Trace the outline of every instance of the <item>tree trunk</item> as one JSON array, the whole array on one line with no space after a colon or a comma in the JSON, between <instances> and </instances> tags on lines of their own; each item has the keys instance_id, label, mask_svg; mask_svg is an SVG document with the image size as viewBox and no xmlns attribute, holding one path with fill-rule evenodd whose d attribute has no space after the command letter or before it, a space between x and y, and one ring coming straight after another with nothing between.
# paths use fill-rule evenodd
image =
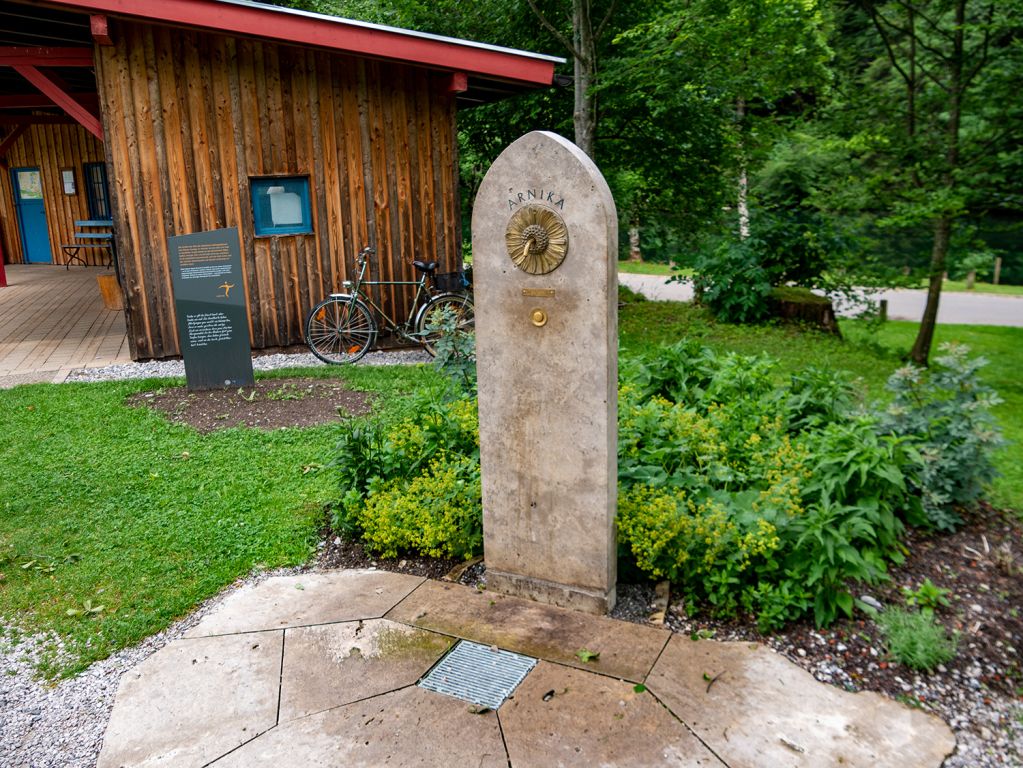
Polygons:
<instances>
[{"instance_id":1,"label":"tree trunk","mask_svg":"<svg viewBox=\"0 0 1023 768\"><path fill-rule=\"evenodd\" d=\"M631 224L628 231L629 239L629 255L628 260L631 262L642 262L642 257L640 239L640 230L638 221L634 220Z\"/></svg>"},{"instance_id":2,"label":"tree trunk","mask_svg":"<svg viewBox=\"0 0 1023 768\"><path fill-rule=\"evenodd\" d=\"M594 84L596 56L595 43L590 15L590 0L573 0L573 44L578 55L574 56L574 107L573 118L575 133L575 143L592 159L594 158L595 110L594 98L591 89Z\"/></svg>"},{"instance_id":3,"label":"tree trunk","mask_svg":"<svg viewBox=\"0 0 1023 768\"><path fill-rule=\"evenodd\" d=\"M928 293L924 313L917 336L910 354L910 359L921 366L927 366L935 329L945 267L950 241L952 225L951 217L946 215L939 218L935 223Z\"/></svg>"},{"instance_id":4,"label":"tree trunk","mask_svg":"<svg viewBox=\"0 0 1023 768\"><path fill-rule=\"evenodd\" d=\"M952 36L953 42L951 55L945 59L948 73L948 122L945 133L946 139L943 178L944 189L949 193L953 193L956 186L956 172L959 167L959 146L962 105L965 87L963 76L965 57L965 40L964 36L966 0L956 0L954 9L955 21ZM909 357L920 366L927 366L934 333L943 278L945 272L953 221L953 211L946 210L935 220L934 234L927 301L920 327Z\"/></svg>"},{"instance_id":5,"label":"tree trunk","mask_svg":"<svg viewBox=\"0 0 1023 768\"><path fill-rule=\"evenodd\" d=\"M739 151L740 155L739 162L739 171L737 189L737 208L740 240L746 240L750 235L750 218L748 204L748 191L749 185L747 165L745 156L744 147L740 137ZM740 97L736 102L736 116L741 138L746 112L746 104L744 98Z\"/></svg>"}]
</instances>

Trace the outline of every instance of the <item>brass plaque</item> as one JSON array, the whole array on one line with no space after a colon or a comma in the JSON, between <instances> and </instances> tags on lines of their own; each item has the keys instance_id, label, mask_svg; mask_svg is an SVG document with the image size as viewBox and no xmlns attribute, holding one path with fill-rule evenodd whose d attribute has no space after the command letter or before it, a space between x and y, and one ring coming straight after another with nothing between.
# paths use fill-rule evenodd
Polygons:
<instances>
[{"instance_id":1,"label":"brass plaque","mask_svg":"<svg viewBox=\"0 0 1023 768\"><path fill-rule=\"evenodd\" d=\"M525 288L522 291L522 296L550 298L555 296L555 289Z\"/></svg>"}]
</instances>

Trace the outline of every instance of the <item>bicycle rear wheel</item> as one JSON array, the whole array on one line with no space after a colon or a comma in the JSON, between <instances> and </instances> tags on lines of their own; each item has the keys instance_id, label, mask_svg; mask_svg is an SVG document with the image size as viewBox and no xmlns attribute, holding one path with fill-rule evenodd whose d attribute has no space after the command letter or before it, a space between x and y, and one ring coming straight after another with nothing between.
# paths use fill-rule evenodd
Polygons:
<instances>
[{"instance_id":1,"label":"bicycle rear wheel","mask_svg":"<svg viewBox=\"0 0 1023 768\"><path fill-rule=\"evenodd\" d=\"M450 308L456 319L456 330L474 331L474 307L471 295L460 293L445 293L432 298L420 311L416 321L417 336L423 346L430 355L435 355L434 344L440 336L440 331L428 332L426 327L435 311L444 307Z\"/></svg>"},{"instance_id":2,"label":"bicycle rear wheel","mask_svg":"<svg viewBox=\"0 0 1023 768\"><path fill-rule=\"evenodd\" d=\"M369 309L361 302L346 295L336 295L323 300L311 310L306 320L305 335L306 342L315 356L326 363L335 364L351 363L361 358L373 345L377 330Z\"/></svg>"}]
</instances>

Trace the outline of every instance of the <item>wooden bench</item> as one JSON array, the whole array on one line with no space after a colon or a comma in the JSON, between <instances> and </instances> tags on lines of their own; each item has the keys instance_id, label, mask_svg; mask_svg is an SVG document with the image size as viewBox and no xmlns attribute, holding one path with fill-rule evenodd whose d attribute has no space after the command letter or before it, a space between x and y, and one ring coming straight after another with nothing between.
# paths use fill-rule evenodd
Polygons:
<instances>
[{"instance_id":1,"label":"wooden bench","mask_svg":"<svg viewBox=\"0 0 1023 768\"><path fill-rule=\"evenodd\" d=\"M84 266L88 265L83 256L83 250L100 249L105 249L109 255L106 266L110 268L116 258L116 246L112 229L112 220L80 220L75 222L76 230L74 234L76 242L68 244L62 244L61 249L66 257L65 268L69 269L71 263L76 260ZM108 231L80 231L89 229L104 229Z\"/></svg>"}]
</instances>

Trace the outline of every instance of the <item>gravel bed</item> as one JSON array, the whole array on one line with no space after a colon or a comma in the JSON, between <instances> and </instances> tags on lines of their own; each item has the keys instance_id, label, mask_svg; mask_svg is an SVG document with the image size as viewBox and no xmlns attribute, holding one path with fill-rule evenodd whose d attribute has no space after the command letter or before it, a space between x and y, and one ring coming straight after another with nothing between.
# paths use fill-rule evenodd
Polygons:
<instances>
[{"instance_id":1,"label":"gravel bed","mask_svg":"<svg viewBox=\"0 0 1023 768\"><path fill-rule=\"evenodd\" d=\"M95 368L83 368L74 370L66 377L65 382L91 382L149 378L185 377L184 362L180 360L154 360L143 362L135 362ZM310 353L277 353L253 357L253 370L266 371L297 367L317 367L327 365ZM433 359L422 349L406 350L385 350L370 352L355 364L371 366L426 363Z\"/></svg>"}]
</instances>

